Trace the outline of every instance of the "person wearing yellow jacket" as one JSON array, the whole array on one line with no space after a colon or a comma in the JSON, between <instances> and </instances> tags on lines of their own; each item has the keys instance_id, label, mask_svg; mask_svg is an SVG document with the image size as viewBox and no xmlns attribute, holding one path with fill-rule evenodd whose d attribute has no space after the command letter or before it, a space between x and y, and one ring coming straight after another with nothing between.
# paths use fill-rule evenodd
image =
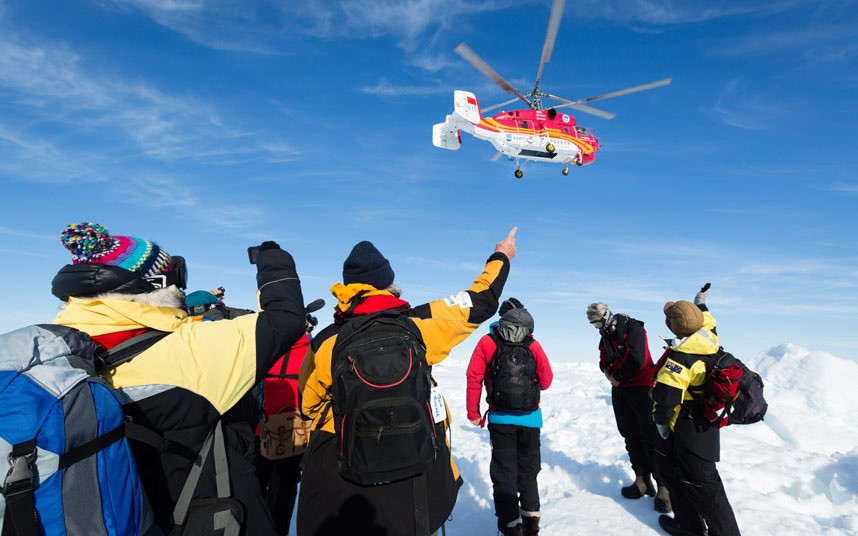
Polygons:
<instances>
[{"instance_id":1,"label":"person wearing yellow jacket","mask_svg":"<svg viewBox=\"0 0 858 536\"><path fill-rule=\"evenodd\" d=\"M720 348L715 320L705 303L709 292L708 282L696 295L693 303L684 300L667 302L664 307L667 327L679 338L668 340L668 347L657 365L657 371L653 392L653 418L661 438L656 446L656 461L661 477L667 483L674 517L664 514L659 517L659 525L670 534L693 536L739 536L739 528L716 466L720 458L720 439L719 424L711 422L703 415L702 402L692 395L707 381L707 368L711 367Z\"/></svg>"},{"instance_id":2,"label":"person wearing yellow jacket","mask_svg":"<svg viewBox=\"0 0 858 536\"><path fill-rule=\"evenodd\" d=\"M335 284L331 290L338 303L334 315L335 322L321 331L313 340L299 378L299 389L302 394L302 410L313 422L309 449L304 454L304 470L298 503L297 530L299 536L330 536L346 534L379 534L402 535L428 534L441 528L453 509L462 480L449 452L449 446L443 440L434 462L424 474L379 485L363 486L343 478L338 471L338 450L333 416L330 410L332 381L332 352L342 325L350 318L393 308L410 319L420 332L427 362L430 367L443 361L454 347L495 314L508 274L510 261L516 253L515 234L517 229L513 228L507 236L497 244L483 271L468 289L457 294L414 307L399 298L400 292L394 285L394 273L387 259L368 241L359 242L352 250L343 267L343 282Z\"/></svg>"},{"instance_id":3,"label":"person wearing yellow jacket","mask_svg":"<svg viewBox=\"0 0 858 536\"><path fill-rule=\"evenodd\" d=\"M86 333L106 351L147 334L160 336L156 342L131 359L102 373L120 395L125 415L166 440L160 450L140 441L131 441L143 485L155 515L155 523L167 534L178 524L176 505L197 455L216 423L222 424L229 475L230 498L240 504L229 508L241 518L242 535L274 535L274 528L255 473L253 431L243 419L230 420L229 412L304 332L304 303L293 258L272 241L261 244L257 262L258 301L260 312L221 322L193 322L182 308L187 277L183 258L170 255L156 243L137 237L112 235L100 224L85 222L68 226L61 235L62 244L72 253L72 264L64 266L52 280L52 293L66 303L53 323L74 328ZM209 452L187 509L187 519L201 519L194 514L207 508L223 486Z\"/></svg>"}]
</instances>

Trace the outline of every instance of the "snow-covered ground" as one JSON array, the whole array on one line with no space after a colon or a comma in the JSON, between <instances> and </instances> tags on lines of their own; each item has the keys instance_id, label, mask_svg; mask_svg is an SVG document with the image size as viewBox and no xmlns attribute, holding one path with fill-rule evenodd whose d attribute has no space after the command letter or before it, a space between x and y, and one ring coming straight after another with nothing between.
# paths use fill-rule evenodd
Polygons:
<instances>
[{"instance_id":1,"label":"snow-covered ground","mask_svg":"<svg viewBox=\"0 0 858 536\"><path fill-rule=\"evenodd\" d=\"M858 363L787 344L745 361L764 378L769 409L765 422L747 426L731 426L722 430L722 462L717 464L743 535L858 535ZM553 363L555 378L552 388L543 393L542 469L539 478L545 536L661 534L651 499L630 500L620 497L619 489L630 482L632 475L622 441L616 429L610 402L610 387L594 363ZM487 430L474 427L465 418L465 360L454 356L433 369L454 414L452 434L453 453L465 481L446 533L450 535L492 536L496 534L489 474L490 448Z\"/></svg>"}]
</instances>

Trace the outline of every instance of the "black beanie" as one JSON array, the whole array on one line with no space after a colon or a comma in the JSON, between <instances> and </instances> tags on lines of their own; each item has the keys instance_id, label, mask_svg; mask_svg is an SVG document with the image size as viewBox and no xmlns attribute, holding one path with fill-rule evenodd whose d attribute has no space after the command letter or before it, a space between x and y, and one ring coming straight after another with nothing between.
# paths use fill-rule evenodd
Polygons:
<instances>
[{"instance_id":1,"label":"black beanie","mask_svg":"<svg viewBox=\"0 0 858 536\"><path fill-rule=\"evenodd\" d=\"M354 283L366 284L382 290L388 288L394 281L394 273L388 261L375 247L370 241L362 241L355 245L343 265L343 281L346 285Z\"/></svg>"},{"instance_id":2,"label":"black beanie","mask_svg":"<svg viewBox=\"0 0 858 536\"><path fill-rule=\"evenodd\" d=\"M499 311L499 315L502 316L507 312L512 309L517 308L524 308L523 304L520 301L513 297L503 301L500 307Z\"/></svg>"}]
</instances>

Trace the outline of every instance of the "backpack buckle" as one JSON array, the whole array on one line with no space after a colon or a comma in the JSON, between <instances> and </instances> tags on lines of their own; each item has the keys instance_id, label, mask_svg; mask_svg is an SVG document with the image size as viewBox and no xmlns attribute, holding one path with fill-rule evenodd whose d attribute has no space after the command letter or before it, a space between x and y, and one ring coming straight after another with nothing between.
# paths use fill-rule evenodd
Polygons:
<instances>
[{"instance_id":1,"label":"backpack buckle","mask_svg":"<svg viewBox=\"0 0 858 536\"><path fill-rule=\"evenodd\" d=\"M32 490L35 479L35 475L33 467L33 463L35 459L35 450L22 456L14 456L10 453L9 458L9 462L11 466L7 474L1 491L4 497L8 498L22 493L26 493Z\"/></svg>"}]
</instances>

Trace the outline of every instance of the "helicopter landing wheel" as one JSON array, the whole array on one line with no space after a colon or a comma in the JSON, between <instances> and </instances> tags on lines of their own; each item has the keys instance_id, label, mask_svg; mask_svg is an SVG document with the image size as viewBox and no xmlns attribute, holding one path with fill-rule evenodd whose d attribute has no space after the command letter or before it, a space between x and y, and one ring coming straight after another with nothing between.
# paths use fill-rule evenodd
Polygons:
<instances>
[{"instance_id":1,"label":"helicopter landing wheel","mask_svg":"<svg viewBox=\"0 0 858 536\"><path fill-rule=\"evenodd\" d=\"M514 173L515 177L519 179L520 179L523 177L523 173L520 169L516 169Z\"/></svg>"},{"instance_id":2,"label":"helicopter landing wheel","mask_svg":"<svg viewBox=\"0 0 858 536\"><path fill-rule=\"evenodd\" d=\"M569 172L568 168L564 168L562 171L562 173L564 176L568 176Z\"/></svg>"},{"instance_id":3,"label":"helicopter landing wheel","mask_svg":"<svg viewBox=\"0 0 858 536\"><path fill-rule=\"evenodd\" d=\"M575 164L580 167L581 166L583 165L583 158L579 155L575 160Z\"/></svg>"},{"instance_id":4,"label":"helicopter landing wheel","mask_svg":"<svg viewBox=\"0 0 858 536\"><path fill-rule=\"evenodd\" d=\"M552 143L548 143L546 146L546 148L547 152L552 153L556 152L555 151L555 147Z\"/></svg>"}]
</instances>

